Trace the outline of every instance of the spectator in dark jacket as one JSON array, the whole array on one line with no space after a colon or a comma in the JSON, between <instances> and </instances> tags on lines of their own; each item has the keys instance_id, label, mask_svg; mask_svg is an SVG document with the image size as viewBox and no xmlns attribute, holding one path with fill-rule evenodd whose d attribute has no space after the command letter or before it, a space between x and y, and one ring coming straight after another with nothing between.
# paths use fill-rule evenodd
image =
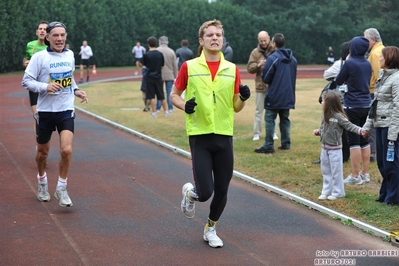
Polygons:
<instances>
[{"instance_id":1,"label":"spectator in dark jacket","mask_svg":"<svg viewBox=\"0 0 399 266\"><path fill-rule=\"evenodd\" d=\"M275 51L272 52L267 59L262 72L262 81L269 85L266 94L264 103L265 113L266 135L265 141L262 147L254 151L258 153L274 153L274 142L273 138L275 130L275 120L278 114L279 116L280 124L279 124L281 135L281 146L277 149L284 150L289 150L291 145L290 136L290 122L289 117L290 109L295 109L295 90L297 66L297 62L291 50L284 47L285 43L285 38L283 34L278 33L273 36L271 43L274 47Z\"/></svg>"},{"instance_id":2,"label":"spectator in dark jacket","mask_svg":"<svg viewBox=\"0 0 399 266\"><path fill-rule=\"evenodd\" d=\"M337 85L345 84L347 87L344 99L344 110L350 122L361 127L366 121L371 101L370 93L369 89L372 70L370 62L364 57L369 47L369 41L361 35L351 40L350 49L350 55L341 69L336 78ZM357 135L353 133L347 132L348 143L350 147L351 169L351 173L344 181L345 184L356 184L360 185L370 181L369 171L370 155L370 145L368 139ZM362 170L360 173L360 163L362 160Z\"/></svg>"}]
</instances>

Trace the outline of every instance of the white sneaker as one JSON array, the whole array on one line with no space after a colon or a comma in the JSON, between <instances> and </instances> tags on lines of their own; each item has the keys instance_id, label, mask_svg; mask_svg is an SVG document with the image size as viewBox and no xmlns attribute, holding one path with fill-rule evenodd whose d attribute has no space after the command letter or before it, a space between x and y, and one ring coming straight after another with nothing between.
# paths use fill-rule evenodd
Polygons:
<instances>
[{"instance_id":1,"label":"white sneaker","mask_svg":"<svg viewBox=\"0 0 399 266\"><path fill-rule=\"evenodd\" d=\"M276 133L274 133L273 140L278 140L279 139Z\"/></svg>"},{"instance_id":2,"label":"white sneaker","mask_svg":"<svg viewBox=\"0 0 399 266\"><path fill-rule=\"evenodd\" d=\"M165 111L164 114L164 116L171 116L172 115L169 111Z\"/></svg>"},{"instance_id":3,"label":"white sneaker","mask_svg":"<svg viewBox=\"0 0 399 266\"><path fill-rule=\"evenodd\" d=\"M345 179L344 180L344 184L353 184L362 185L364 182L360 176L356 177L358 178L353 177L351 174Z\"/></svg>"},{"instance_id":4,"label":"white sneaker","mask_svg":"<svg viewBox=\"0 0 399 266\"><path fill-rule=\"evenodd\" d=\"M327 196L322 194L322 196L321 194L318 198L319 200L323 200L327 199Z\"/></svg>"},{"instance_id":5,"label":"white sneaker","mask_svg":"<svg viewBox=\"0 0 399 266\"><path fill-rule=\"evenodd\" d=\"M59 205L63 207L70 207L74 205L69 197L68 193L66 189L66 186L63 186L60 190L56 190L54 195L55 197L55 198L59 199Z\"/></svg>"},{"instance_id":6,"label":"white sneaker","mask_svg":"<svg viewBox=\"0 0 399 266\"><path fill-rule=\"evenodd\" d=\"M369 173L364 174L360 171L359 175L363 181L367 183L370 182L370 177Z\"/></svg>"},{"instance_id":7,"label":"white sneaker","mask_svg":"<svg viewBox=\"0 0 399 266\"><path fill-rule=\"evenodd\" d=\"M253 139L253 141L258 141L260 138L259 134L254 134Z\"/></svg>"},{"instance_id":8,"label":"white sneaker","mask_svg":"<svg viewBox=\"0 0 399 266\"><path fill-rule=\"evenodd\" d=\"M150 116L150 118L157 118L157 113L152 113Z\"/></svg>"},{"instance_id":9,"label":"white sneaker","mask_svg":"<svg viewBox=\"0 0 399 266\"><path fill-rule=\"evenodd\" d=\"M46 202L50 201L50 194L48 192L48 183L40 183L40 181L38 181L38 192L37 197L39 201Z\"/></svg>"},{"instance_id":10,"label":"white sneaker","mask_svg":"<svg viewBox=\"0 0 399 266\"><path fill-rule=\"evenodd\" d=\"M193 218L195 214L195 202L190 200L187 196L187 193L188 191L193 189L195 187L190 183L185 183L182 188L182 192L183 198L181 204L181 209L184 215L188 218Z\"/></svg>"},{"instance_id":11,"label":"white sneaker","mask_svg":"<svg viewBox=\"0 0 399 266\"><path fill-rule=\"evenodd\" d=\"M337 197L335 197L331 195L327 197L327 199L332 201L337 199Z\"/></svg>"},{"instance_id":12,"label":"white sneaker","mask_svg":"<svg viewBox=\"0 0 399 266\"><path fill-rule=\"evenodd\" d=\"M214 248L219 247L223 247L223 241L218 237L216 233L216 229L213 227L209 227L207 231L205 226L204 231L203 239L208 242L209 246L213 247Z\"/></svg>"}]
</instances>

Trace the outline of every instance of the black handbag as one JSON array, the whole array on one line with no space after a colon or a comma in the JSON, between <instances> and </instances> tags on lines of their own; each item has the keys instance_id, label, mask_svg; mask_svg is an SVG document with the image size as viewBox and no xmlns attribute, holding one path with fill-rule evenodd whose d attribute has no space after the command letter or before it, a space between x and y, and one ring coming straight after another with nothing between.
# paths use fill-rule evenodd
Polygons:
<instances>
[{"instance_id":1,"label":"black handbag","mask_svg":"<svg viewBox=\"0 0 399 266\"><path fill-rule=\"evenodd\" d=\"M368 117L372 119L375 119L376 115L378 100L376 99L374 99L370 107Z\"/></svg>"}]
</instances>

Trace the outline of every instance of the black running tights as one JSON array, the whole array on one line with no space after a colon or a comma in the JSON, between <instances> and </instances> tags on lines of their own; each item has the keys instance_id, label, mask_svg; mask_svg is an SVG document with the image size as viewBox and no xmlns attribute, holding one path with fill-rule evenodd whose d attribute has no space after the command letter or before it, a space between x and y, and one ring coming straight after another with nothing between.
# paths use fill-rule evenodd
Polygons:
<instances>
[{"instance_id":1,"label":"black running tights","mask_svg":"<svg viewBox=\"0 0 399 266\"><path fill-rule=\"evenodd\" d=\"M192 159L193 175L195 183L195 191L198 196L198 202L206 202L212 195L214 192L214 196L210 205L210 211L209 218L214 221L218 221L227 203L227 195L230 181L233 173L234 161L232 136L219 135L215 134L208 134L204 135L190 136L189 139Z\"/></svg>"}]
</instances>

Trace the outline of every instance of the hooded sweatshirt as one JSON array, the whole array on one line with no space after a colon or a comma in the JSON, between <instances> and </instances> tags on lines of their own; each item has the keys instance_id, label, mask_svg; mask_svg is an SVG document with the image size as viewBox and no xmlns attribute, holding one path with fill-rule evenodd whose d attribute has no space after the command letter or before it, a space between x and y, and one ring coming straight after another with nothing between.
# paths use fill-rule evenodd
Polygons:
<instances>
[{"instance_id":1,"label":"hooded sweatshirt","mask_svg":"<svg viewBox=\"0 0 399 266\"><path fill-rule=\"evenodd\" d=\"M297 67L297 61L291 50L283 47L281 47L271 53L267 59L262 72L262 81L269 85L266 94L264 104L264 109L277 110L281 109L286 110L295 108L295 90Z\"/></svg>"},{"instance_id":2,"label":"hooded sweatshirt","mask_svg":"<svg viewBox=\"0 0 399 266\"><path fill-rule=\"evenodd\" d=\"M369 89L372 70L370 62L364 57L369 47L369 41L363 37L359 36L354 38L351 40L350 51L350 56L343 66L336 78L337 85L347 84L347 91L344 97L344 108L370 108L371 98Z\"/></svg>"}]
</instances>

